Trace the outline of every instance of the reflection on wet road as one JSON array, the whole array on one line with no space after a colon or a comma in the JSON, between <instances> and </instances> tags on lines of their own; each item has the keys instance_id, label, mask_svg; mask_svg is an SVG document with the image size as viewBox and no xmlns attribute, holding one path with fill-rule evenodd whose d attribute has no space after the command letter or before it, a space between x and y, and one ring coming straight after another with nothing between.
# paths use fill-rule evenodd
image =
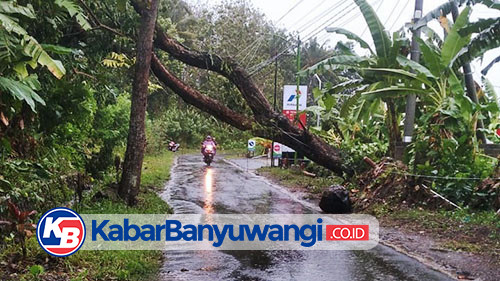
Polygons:
<instances>
[{"instance_id":1,"label":"reflection on wet road","mask_svg":"<svg viewBox=\"0 0 500 281\"><path fill-rule=\"evenodd\" d=\"M165 252L165 261L160 276L160 280L337 280L452 280L442 274L434 271L408 257L382 246L378 246L371 251L171 251ZM275 213L279 214L308 213L316 213L318 208L296 198L287 191L251 174L240 170L220 160L215 162L212 167L206 167L199 155L181 155L172 170L172 177L162 197L174 208L175 213L188 214L196 213L219 214L235 213L258 214Z\"/></svg>"}]
</instances>

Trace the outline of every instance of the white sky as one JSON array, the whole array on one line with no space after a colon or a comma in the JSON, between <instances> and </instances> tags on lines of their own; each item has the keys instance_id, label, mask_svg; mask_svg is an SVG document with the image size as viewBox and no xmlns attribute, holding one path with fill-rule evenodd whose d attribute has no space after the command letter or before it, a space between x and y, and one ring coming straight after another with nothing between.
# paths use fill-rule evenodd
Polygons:
<instances>
[{"instance_id":1,"label":"white sky","mask_svg":"<svg viewBox=\"0 0 500 281\"><path fill-rule=\"evenodd\" d=\"M373 45L369 31L359 9L353 0L249 0L254 6L260 10L275 24L292 32L297 32L303 40L315 35L320 43L324 42L333 47L338 40L347 40L343 36L325 33L324 27L328 26L344 28L355 33L371 45ZM391 33L399 29L412 18L415 0L367 0L376 11L383 24ZM486 53L482 64L477 60L471 65L476 81L480 83L481 79L480 71L495 58L500 55L500 47ZM475 5L469 21L475 21L480 18L500 17L500 11L488 8L482 5ZM488 73L487 77L496 88L497 93L500 93L500 63L496 63ZM448 0L424 0L423 13L424 15L438 6L446 2ZM199 4L204 3L209 5L222 2L219 0L188 0L188 2ZM442 35L442 27L434 20L429 26ZM298 3L294 10L289 10ZM362 53L362 48L356 50Z\"/></svg>"}]
</instances>

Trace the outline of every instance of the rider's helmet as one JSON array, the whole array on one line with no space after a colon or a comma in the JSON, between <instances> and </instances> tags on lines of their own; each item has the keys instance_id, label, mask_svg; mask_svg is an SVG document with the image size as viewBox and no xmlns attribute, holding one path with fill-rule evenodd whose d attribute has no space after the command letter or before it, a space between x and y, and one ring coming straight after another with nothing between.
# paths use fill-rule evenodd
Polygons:
<instances>
[{"instance_id":1,"label":"rider's helmet","mask_svg":"<svg viewBox=\"0 0 500 281\"><path fill-rule=\"evenodd\" d=\"M207 141L211 141L214 139L209 135L204 139Z\"/></svg>"}]
</instances>

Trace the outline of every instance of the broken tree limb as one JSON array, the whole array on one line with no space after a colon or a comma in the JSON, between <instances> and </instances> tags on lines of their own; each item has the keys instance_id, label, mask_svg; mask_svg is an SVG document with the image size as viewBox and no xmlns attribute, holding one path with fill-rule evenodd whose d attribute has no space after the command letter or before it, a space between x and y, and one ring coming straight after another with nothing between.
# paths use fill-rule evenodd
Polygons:
<instances>
[{"instance_id":1,"label":"broken tree limb","mask_svg":"<svg viewBox=\"0 0 500 281\"><path fill-rule=\"evenodd\" d=\"M311 160L333 171L340 176L353 174L353 170L344 165L344 160L340 150L331 146L321 138L297 127L281 113L274 111L266 97L244 68L231 58L224 58L218 55L189 49L170 37L157 24L156 31L155 46L168 53L172 57L191 66L215 72L223 76L236 86L251 110L255 121L252 126L252 133L257 136L267 138L284 144L303 154ZM241 125L237 122L230 120L226 117L231 116L224 105L216 100L203 98L205 96L184 83L166 71L162 77L156 77L179 95L187 97L191 94L199 93L198 98L187 101L199 109L209 113L223 121L240 129L247 130L247 125ZM143 8L135 0L131 0L131 4L139 14L143 14ZM217 108L226 110L222 114L217 112ZM162 69L157 67L157 71Z\"/></svg>"},{"instance_id":2,"label":"broken tree limb","mask_svg":"<svg viewBox=\"0 0 500 281\"><path fill-rule=\"evenodd\" d=\"M303 174L310 177L314 177L312 178L316 177L316 174L310 172L303 170L305 171L302 171Z\"/></svg>"},{"instance_id":3,"label":"broken tree limb","mask_svg":"<svg viewBox=\"0 0 500 281\"><path fill-rule=\"evenodd\" d=\"M156 55L153 54L151 67L155 76L166 86L172 90L182 98L187 103L199 108L220 120L236 128L244 131L252 129L252 124L254 121L241 114L230 109L218 101L202 94L184 83L174 75L169 72L162 64L159 60Z\"/></svg>"}]
</instances>

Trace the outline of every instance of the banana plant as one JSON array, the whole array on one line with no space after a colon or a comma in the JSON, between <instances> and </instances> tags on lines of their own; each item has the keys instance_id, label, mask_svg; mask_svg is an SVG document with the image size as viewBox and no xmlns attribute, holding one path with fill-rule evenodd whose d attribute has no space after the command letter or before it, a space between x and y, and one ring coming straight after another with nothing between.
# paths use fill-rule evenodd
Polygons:
<instances>
[{"instance_id":1,"label":"banana plant","mask_svg":"<svg viewBox=\"0 0 500 281\"><path fill-rule=\"evenodd\" d=\"M356 41L360 46L368 51L369 55L361 56L353 52L334 55L299 73L299 75L307 75L313 73L325 71L336 71L338 76L344 76L346 82L326 89L321 97L326 103L326 112L330 111L332 100L336 99L338 104L342 104L340 111L342 118L356 118L356 122L362 120L362 115L354 113L359 109L364 113L370 115L369 109L376 110L371 114L375 115L381 105L371 106L380 97L385 103L386 109L386 121L392 149L400 137L397 110L397 100L390 96L367 96L360 94L369 89L371 91L392 86L398 79L390 75L378 76L370 69L389 69L399 67L399 63L397 59L400 54L407 54L409 49L409 40L405 36L404 29L394 33L391 37L381 22L373 8L364 0L355 0L367 24L375 46L373 51L368 43L355 34L342 28L328 28L327 31L344 35L349 39ZM344 75L345 73L352 74L353 70L361 79L349 82L350 78ZM354 114L349 114L352 109ZM349 97L345 98L346 93Z\"/></svg>"},{"instance_id":2,"label":"banana plant","mask_svg":"<svg viewBox=\"0 0 500 281\"><path fill-rule=\"evenodd\" d=\"M458 69L464 62L468 62L481 55L488 50L500 47L498 20L488 28L482 28L489 20L469 25L468 18L472 7L466 7L460 14L452 27L448 35L440 48L428 40L418 39L422 55L422 64L410 60L403 56L398 56L397 60L404 69L363 69L378 75L389 75L401 78L401 83L387 87L365 92L364 95L399 96L414 92L419 95L421 102L421 111L429 113L429 116L435 116L436 113L446 118L450 117L464 123L468 130L474 132L476 120L486 118L484 112L499 112L495 101L489 100L482 104L476 104L469 99L465 93L462 75ZM471 32L480 32L472 39Z\"/></svg>"}]
</instances>

